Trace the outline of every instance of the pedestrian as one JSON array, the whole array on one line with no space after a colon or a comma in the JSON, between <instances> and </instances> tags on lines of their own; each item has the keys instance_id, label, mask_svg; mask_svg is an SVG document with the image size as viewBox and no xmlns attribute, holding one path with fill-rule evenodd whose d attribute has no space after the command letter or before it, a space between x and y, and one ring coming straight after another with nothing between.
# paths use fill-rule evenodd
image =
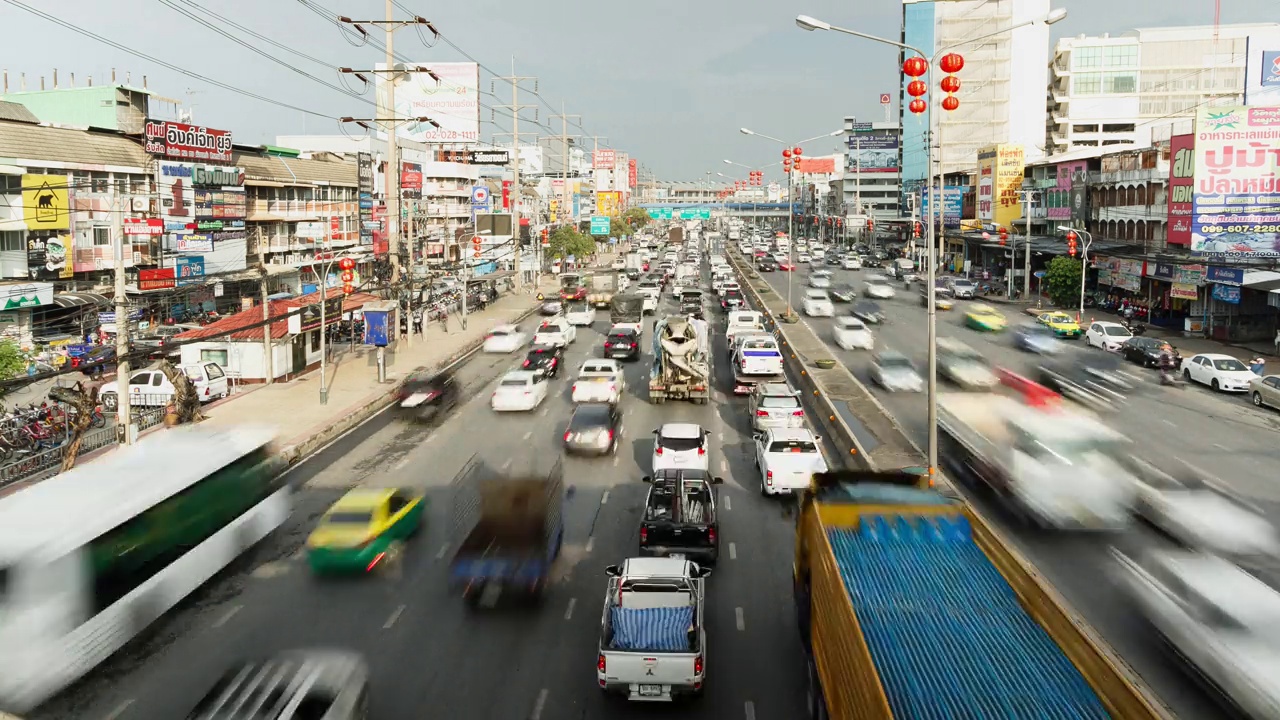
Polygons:
<instances>
[{"instance_id":1,"label":"pedestrian","mask_svg":"<svg viewBox=\"0 0 1280 720\"><path fill-rule=\"evenodd\" d=\"M440 318L442 328L446 334L449 334L448 317L448 309L447 305L442 308Z\"/></svg>"},{"instance_id":2,"label":"pedestrian","mask_svg":"<svg viewBox=\"0 0 1280 720\"><path fill-rule=\"evenodd\" d=\"M1251 360L1249 365L1252 372L1256 375L1261 376L1265 374L1265 360L1259 356Z\"/></svg>"}]
</instances>

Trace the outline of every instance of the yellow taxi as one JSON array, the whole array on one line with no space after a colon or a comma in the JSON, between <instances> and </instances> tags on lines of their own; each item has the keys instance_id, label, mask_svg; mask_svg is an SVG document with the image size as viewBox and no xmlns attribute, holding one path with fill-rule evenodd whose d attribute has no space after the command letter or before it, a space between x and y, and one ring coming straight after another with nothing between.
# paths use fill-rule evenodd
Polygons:
<instances>
[{"instance_id":1,"label":"yellow taxi","mask_svg":"<svg viewBox=\"0 0 1280 720\"><path fill-rule=\"evenodd\" d=\"M989 305L981 304L970 305L965 317L965 325L973 329L985 332L998 332L1004 330L1007 325L1007 320L1004 315Z\"/></svg>"},{"instance_id":2,"label":"yellow taxi","mask_svg":"<svg viewBox=\"0 0 1280 720\"><path fill-rule=\"evenodd\" d=\"M406 541L421 529L426 502L423 497L405 490L404 489L358 489L348 492L326 512L306 541L308 564L316 574L372 572L396 553Z\"/></svg>"},{"instance_id":3,"label":"yellow taxi","mask_svg":"<svg viewBox=\"0 0 1280 720\"><path fill-rule=\"evenodd\" d=\"M1080 327L1073 317L1064 312L1056 311L1041 314L1036 318L1039 323L1050 328L1056 337L1063 338L1077 338L1081 336L1082 332Z\"/></svg>"}]
</instances>

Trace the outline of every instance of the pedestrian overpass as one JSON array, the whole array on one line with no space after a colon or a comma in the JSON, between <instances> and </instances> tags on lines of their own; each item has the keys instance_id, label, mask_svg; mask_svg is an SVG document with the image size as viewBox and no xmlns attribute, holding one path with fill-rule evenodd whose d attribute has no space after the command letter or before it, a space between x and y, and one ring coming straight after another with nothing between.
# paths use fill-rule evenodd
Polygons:
<instances>
[{"instance_id":1,"label":"pedestrian overpass","mask_svg":"<svg viewBox=\"0 0 1280 720\"><path fill-rule=\"evenodd\" d=\"M709 212L714 216L727 216L747 219L756 218L787 218L789 209L793 212L800 213L802 208L801 204L775 203L744 203L740 202L718 203L694 203L656 203L632 205L647 211L654 215L653 211L663 211L658 219L695 219Z\"/></svg>"}]
</instances>

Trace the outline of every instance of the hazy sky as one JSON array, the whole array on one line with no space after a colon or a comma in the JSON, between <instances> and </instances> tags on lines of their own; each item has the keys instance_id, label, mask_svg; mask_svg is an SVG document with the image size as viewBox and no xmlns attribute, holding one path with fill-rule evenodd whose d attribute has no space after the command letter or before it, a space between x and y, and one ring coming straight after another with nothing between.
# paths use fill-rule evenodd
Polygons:
<instances>
[{"instance_id":1,"label":"hazy sky","mask_svg":"<svg viewBox=\"0 0 1280 720\"><path fill-rule=\"evenodd\" d=\"M398 0L397 4L432 21L446 39L427 48L412 27L397 33L396 51L421 62L475 59L491 71L509 75L513 57L517 74L537 77L541 101L526 91L520 102L540 105L523 113L521 130L560 131L550 116L564 103L568 114L581 114L582 133L606 136L608 145L630 153L662 179L701 179L707 170L728 172L725 157L748 165L774 162L777 146L737 132L742 126L787 139L803 139L839 128L843 116L880 119L879 93L894 90L896 70L894 48L831 33L807 33L794 26L795 14L808 14L836 24L892 38L898 38L902 5L894 0L731 0L650 0L644 3L484 0L444 3ZM127 3L97 0L22 1L26 4L183 69L327 116L371 116L373 107L304 76L339 84L334 67L370 67L384 58L381 49L352 46L335 26L298 0L147 0ZM58 68L62 83L73 72L79 85L91 74L101 84L112 67L132 73L136 85L145 73L153 92L193 102L196 122L232 130L238 143L272 142L276 134L339 133L337 122L238 95L89 39L0 0L0 27L5 27L5 55L11 92L25 71L29 90ZM1137 27L1212 23L1214 0L1055 0L1070 16L1052 28L1053 36L1117 33ZM194 4L309 57L288 52L227 25L223 29L301 71L285 68L173 10ZM1222 23L1280 20L1277 0L1222 0ZM313 7L357 19L385 17L385 4L376 0L307 0ZM483 137L510 130L510 120L481 109ZM499 85L496 96L482 96L485 106L510 104L507 90ZM835 150L835 138L828 147L811 146L811 156ZM482 70L481 91L489 91L491 73Z\"/></svg>"}]
</instances>

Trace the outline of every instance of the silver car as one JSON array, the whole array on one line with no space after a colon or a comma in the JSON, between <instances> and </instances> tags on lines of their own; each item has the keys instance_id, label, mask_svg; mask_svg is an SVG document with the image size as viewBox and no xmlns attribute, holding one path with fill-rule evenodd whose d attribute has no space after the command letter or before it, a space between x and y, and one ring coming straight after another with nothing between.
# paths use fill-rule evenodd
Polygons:
<instances>
[{"instance_id":1,"label":"silver car","mask_svg":"<svg viewBox=\"0 0 1280 720\"><path fill-rule=\"evenodd\" d=\"M884 389L890 392L922 392L924 388L923 380L911 361L903 355L894 351L886 351L877 355L870 369L871 378Z\"/></svg>"}]
</instances>

